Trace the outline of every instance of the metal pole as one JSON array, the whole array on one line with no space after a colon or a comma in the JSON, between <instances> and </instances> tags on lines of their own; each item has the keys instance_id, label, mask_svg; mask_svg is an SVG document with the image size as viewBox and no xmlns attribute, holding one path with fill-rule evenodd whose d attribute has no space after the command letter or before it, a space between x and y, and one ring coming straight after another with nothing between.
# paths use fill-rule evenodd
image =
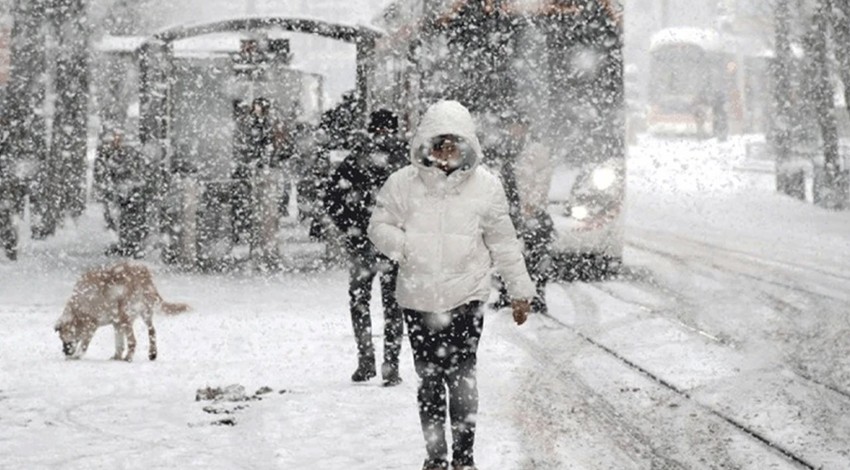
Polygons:
<instances>
[{"instance_id":1,"label":"metal pole","mask_svg":"<svg viewBox=\"0 0 850 470\"><path fill-rule=\"evenodd\" d=\"M368 111L368 81L372 66L372 61L375 44L375 40L365 36L361 36L357 42L357 65L356 92L355 97L357 105L357 113L354 128L359 129L365 128L366 114Z\"/></svg>"}]
</instances>

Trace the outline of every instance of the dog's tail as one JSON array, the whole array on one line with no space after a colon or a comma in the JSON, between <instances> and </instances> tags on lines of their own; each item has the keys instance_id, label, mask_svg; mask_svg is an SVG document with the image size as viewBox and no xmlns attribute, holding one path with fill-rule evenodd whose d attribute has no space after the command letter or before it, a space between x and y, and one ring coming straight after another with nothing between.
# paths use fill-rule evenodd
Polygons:
<instances>
[{"instance_id":1,"label":"dog's tail","mask_svg":"<svg viewBox=\"0 0 850 470\"><path fill-rule=\"evenodd\" d=\"M147 297L148 301L156 306L160 313L167 315L174 315L186 312L192 309L189 305L182 303L174 303L166 302L160 295L153 282L151 274L147 269L143 269L141 275L144 279L143 282L144 295Z\"/></svg>"},{"instance_id":2,"label":"dog's tail","mask_svg":"<svg viewBox=\"0 0 850 470\"><path fill-rule=\"evenodd\" d=\"M161 300L159 305L161 313L168 315L175 315L189 311L191 308L190 306L184 303L172 303Z\"/></svg>"}]
</instances>

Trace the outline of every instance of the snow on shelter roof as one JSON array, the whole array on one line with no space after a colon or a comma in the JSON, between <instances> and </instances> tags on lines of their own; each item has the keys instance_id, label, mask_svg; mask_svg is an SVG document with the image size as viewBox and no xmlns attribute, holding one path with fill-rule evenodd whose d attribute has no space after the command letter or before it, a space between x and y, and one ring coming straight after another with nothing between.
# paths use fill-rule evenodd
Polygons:
<instances>
[{"instance_id":1,"label":"snow on shelter roof","mask_svg":"<svg viewBox=\"0 0 850 470\"><path fill-rule=\"evenodd\" d=\"M134 53L148 38L144 36L120 36L104 35L95 45L95 50L102 52L117 52Z\"/></svg>"},{"instance_id":2,"label":"snow on shelter roof","mask_svg":"<svg viewBox=\"0 0 850 470\"><path fill-rule=\"evenodd\" d=\"M650 52L665 46L680 44L687 44L697 46L705 50L714 51L721 51L724 47L720 36L718 32L712 29L708 29L691 27L676 27L663 29L652 35L650 39Z\"/></svg>"},{"instance_id":3,"label":"snow on shelter roof","mask_svg":"<svg viewBox=\"0 0 850 470\"><path fill-rule=\"evenodd\" d=\"M95 47L97 51L117 53L135 53L146 43L154 39L192 43L183 47L190 50L205 50L216 51L233 49L232 44L238 44L238 38L243 37L248 30L274 31L278 30L299 33L310 33L347 41L354 41L358 36L379 37L385 33L382 29L374 26L340 21L329 21L317 17L263 16L234 16L216 19L215 21L173 25L156 31L150 36L120 36L104 35ZM199 47L199 43L191 38L206 36L204 41L207 45ZM228 24L237 28L233 29L226 27L224 31L220 28Z\"/></svg>"},{"instance_id":4,"label":"snow on shelter roof","mask_svg":"<svg viewBox=\"0 0 850 470\"><path fill-rule=\"evenodd\" d=\"M213 21L173 25L154 32L153 37L159 40L170 41L182 39L188 37L231 30L287 30L293 32L316 34L341 40L353 42L356 37L365 36L378 37L384 35L384 31L373 26L342 21L331 21L322 18L305 16L273 15L240 15L236 16L217 18Z\"/></svg>"},{"instance_id":5,"label":"snow on shelter roof","mask_svg":"<svg viewBox=\"0 0 850 470\"><path fill-rule=\"evenodd\" d=\"M144 18L146 27L145 34L152 34L165 28L196 23L211 23L238 18L252 17L296 17L338 24L356 26L369 23L377 10L386 4L390 0L348 0L344 1L268 0L241 1L227 0L147 0L143 3L150 6L139 14Z\"/></svg>"},{"instance_id":6,"label":"snow on shelter roof","mask_svg":"<svg viewBox=\"0 0 850 470\"><path fill-rule=\"evenodd\" d=\"M215 33L198 36L194 36L175 41L173 50L176 56L196 56L200 57L211 56L223 53L229 54L240 50L240 40L250 36L245 32L228 32L224 33ZM143 44L150 39L149 37L135 36L104 36L96 45L96 51L110 54L123 53L131 54L136 53Z\"/></svg>"}]
</instances>

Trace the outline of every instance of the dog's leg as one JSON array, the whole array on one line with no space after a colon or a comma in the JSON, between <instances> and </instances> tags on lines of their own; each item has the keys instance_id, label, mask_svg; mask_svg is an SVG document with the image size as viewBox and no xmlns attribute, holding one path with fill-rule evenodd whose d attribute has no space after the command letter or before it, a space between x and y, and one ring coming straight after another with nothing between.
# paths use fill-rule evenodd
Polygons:
<instances>
[{"instance_id":1,"label":"dog's leg","mask_svg":"<svg viewBox=\"0 0 850 470\"><path fill-rule=\"evenodd\" d=\"M126 354L123 359L128 362L132 361L136 345L136 341L133 330L132 319L127 314L126 307L122 301L118 306L118 320L120 327L124 334L127 344Z\"/></svg>"},{"instance_id":2,"label":"dog's leg","mask_svg":"<svg viewBox=\"0 0 850 470\"><path fill-rule=\"evenodd\" d=\"M93 337L96 330L96 326L90 325L86 325L83 330L82 337L80 343L76 352L75 353L75 357L78 359L84 355Z\"/></svg>"},{"instance_id":3,"label":"dog's leg","mask_svg":"<svg viewBox=\"0 0 850 470\"><path fill-rule=\"evenodd\" d=\"M157 357L156 332L153 324L152 317L152 312L149 312L148 315L144 316L144 321L146 325L148 330L149 342L149 352L148 356L151 361L155 360Z\"/></svg>"},{"instance_id":4,"label":"dog's leg","mask_svg":"<svg viewBox=\"0 0 850 470\"><path fill-rule=\"evenodd\" d=\"M127 341L127 347L126 354L124 358L125 361L130 362L132 361L135 350L136 345L136 341L133 329L132 323L128 320L122 324L124 330Z\"/></svg>"},{"instance_id":5,"label":"dog's leg","mask_svg":"<svg viewBox=\"0 0 850 470\"><path fill-rule=\"evenodd\" d=\"M125 346L124 333L119 323L116 321L112 323L115 336L115 352L111 359L114 360L122 360Z\"/></svg>"},{"instance_id":6,"label":"dog's leg","mask_svg":"<svg viewBox=\"0 0 850 470\"><path fill-rule=\"evenodd\" d=\"M88 332L86 332L77 350L75 355L79 358L83 356L86 352L93 335Z\"/></svg>"}]
</instances>

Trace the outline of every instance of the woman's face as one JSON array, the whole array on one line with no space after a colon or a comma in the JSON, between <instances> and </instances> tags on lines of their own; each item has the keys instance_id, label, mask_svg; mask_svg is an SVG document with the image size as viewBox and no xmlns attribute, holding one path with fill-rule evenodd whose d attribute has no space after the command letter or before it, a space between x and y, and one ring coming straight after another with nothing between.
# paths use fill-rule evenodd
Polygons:
<instances>
[{"instance_id":1,"label":"woman's face","mask_svg":"<svg viewBox=\"0 0 850 470\"><path fill-rule=\"evenodd\" d=\"M458 138L455 136L439 136L432 141L431 152L431 156L440 169L446 170L458 167L461 160L461 152L458 143Z\"/></svg>"}]
</instances>

